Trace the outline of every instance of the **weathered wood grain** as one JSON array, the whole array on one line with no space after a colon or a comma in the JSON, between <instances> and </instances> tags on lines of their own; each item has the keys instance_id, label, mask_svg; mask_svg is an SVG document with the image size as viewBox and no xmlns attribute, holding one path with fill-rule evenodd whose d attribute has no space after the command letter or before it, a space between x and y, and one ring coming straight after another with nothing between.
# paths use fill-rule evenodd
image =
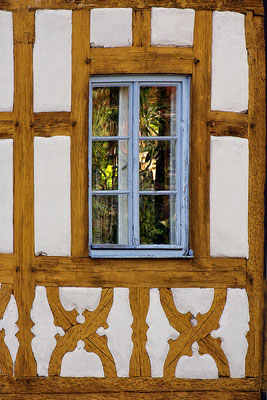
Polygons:
<instances>
[{"instance_id":1,"label":"weathered wood grain","mask_svg":"<svg viewBox=\"0 0 267 400\"><path fill-rule=\"evenodd\" d=\"M72 125L70 119L70 113L66 112L49 112L45 113L34 113L34 132L35 136L51 137L60 135L69 136L71 135L71 127ZM1 119L1 114L0 117Z\"/></svg>"},{"instance_id":2,"label":"weathered wood grain","mask_svg":"<svg viewBox=\"0 0 267 400\"><path fill-rule=\"evenodd\" d=\"M146 346L147 338L146 334L148 327L146 323L146 318L149 307L149 302L150 290L145 288L131 288L129 296L131 309L133 317L133 322L132 327L133 333L132 337L133 345L133 350L130 362L130 369L129 376L133 377L142 376L151 376L151 369L150 360L146 350Z\"/></svg>"},{"instance_id":3,"label":"weathered wood grain","mask_svg":"<svg viewBox=\"0 0 267 400\"><path fill-rule=\"evenodd\" d=\"M190 219L189 223L190 229L190 248L193 249L195 257L209 257L210 253L210 238L209 234L210 228L210 223L209 219L210 211L209 204L210 142L210 137L208 127L206 123L209 119L211 96L211 58L212 36L212 12L208 11L198 11L195 15L194 42L193 51L195 59L200 61L194 64L192 79L191 112L191 145L190 157L191 161L190 166Z\"/></svg>"},{"instance_id":4,"label":"weathered wood grain","mask_svg":"<svg viewBox=\"0 0 267 400\"><path fill-rule=\"evenodd\" d=\"M237 392L259 392L261 387L260 382L260 378L249 378L237 379L221 378L213 380L185 379L171 378L173 379L144 377L132 378L107 378L103 379L95 378L80 378L46 377L29 377L25 378L21 377L14 378L4 376L0 378L0 393L27 393L54 394L67 393L72 394L95 393L101 392L103 393L112 392L116 393L121 392L132 392L141 393L146 391L151 392L222 392L222 393Z\"/></svg>"},{"instance_id":5,"label":"weathered wood grain","mask_svg":"<svg viewBox=\"0 0 267 400\"><path fill-rule=\"evenodd\" d=\"M263 43L264 39L264 23L263 18L254 16L252 12L249 12L246 17L246 34L248 50L249 72L249 106L248 115L249 129L248 133L249 145L249 155L250 159L249 168L249 199L248 222L249 255L248 264L248 273L247 290L249 298L249 302L250 320L249 325L250 329L247 336L249 346L246 358L246 376L261 376L262 367L263 311L264 302L263 289L264 238L264 195L265 171L266 115L266 106L265 81L266 77L265 66L265 52L262 47L254 47L255 43Z\"/></svg>"},{"instance_id":6,"label":"weathered wood grain","mask_svg":"<svg viewBox=\"0 0 267 400\"><path fill-rule=\"evenodd\" d=\"M89 70L89 65L85 62L90 56L90 10L73 11L72 24L73 28L72 43L72 103L71 120L72 124L71 143L71 252L72 256L80 257L84 257L88 256L88 168L88 134Z\"/></svg>"},{"instance_id":7,"label":"weathered wood grain","mask_svg":"<svg viewBox=\"0 0 267 400\"><path fill-rule=\"evenodd\" d=\"M9 284L13 283L13 279L15 268L15 262L14 255L12 254L0 254L0 282L2 283Z\"/></svg>"},{"instance_id":8,"label":"weathered wood grain","mask_svg":"<svg viewBox=\"0 0 267 400\"><path fill-rule=\"evenodd\" d=\"M110 400L128 400L126 399L135 400L197 400L195 399L204 400L260 400L260 393L239 393L235 392L226 394L215 392L209 392L205 393L197 392L190 393L186 392L175 393L171 392L159 393L156 392L152 393L135 393L131 392L127 393L115 393L110 392L106 393L96 393L72 395L68 395L68 400L106 400L107 398ZM55 394L51 399L51 394L19 394L19 400L66 400L66 394ZM10 394L0 395L0 400L18 400L18 395Z\"/></svg>"},{"instance_id":9,"label":"weathered wood grain","mask_svg":"<svg viewBox=\"0 0 267 400\"><path fill-rule=\"evenodd\" d=\"M54 257L35 257L35 274L37 284L49 286L79 286L112 287L120 286L129 287L210 287L218 288L235 287L246 287L246 259L209 258L184 260L182 259L149 259L141 261L137 259L126 260L122 259L111 260L105 259L76 258Z\"/></svg>"},{"instance_id":10,"label":"weathered wood grain","mask_svg":"<svg viewBox=\"0 0 267 400\"><path fill-rule=\"evenodd\" d=\"M13 362L8 348L4 340L5 338L5 330L1 330L0 333L0 367L1 375L7 375L12 376L13 374ZM11 295L13 292L13 287L12 285L2 284L0 290L0 320L3 318L6 308L10 300Z\"/></svg>"},{"instance_id":11,"label":"weathered wood grain","mask_svg":"<svg viewBox=\"0 0 267 400\"><path fill-rule=\"evenodd\" d=\"M164 73L187 74L191 74L193 70L193 57L192 48L175 48L139 47L127 47L123 48L91 48L91 56L89 60L90 64L90 70L91 74L116 74L125 73L129 74L134 73L162 73L164 70Z\"/></svg>"},{"instance_id":12,"label":"weathered wood grain","mask_svg":"<svg viewBox=\"0 0 267 400\"><path fill-rule=\"evenodd\" d=\"M33 120L33 52L32 37L24 34L27 32L32 33L34 29L34 14L22 11L14 13L13 20L14 32L16 37L14 47L15 82L14 101L15 128L14 143L14 251L16 268L14 282L14 290L18 308L19 319L17 324L19 329L17 336L20 344L17 355L15 367L16 375L23 376L27 376L36 375L36 364L31 347L31 341L33 337L31 330L33 324L30 318L30 312L34 297L34 279L32 275L32 271L34 252L34 199L33 154L33 140L34 134L32 126Z\"/></svg>"},{"instance_id":13,"label":"weathered wood grain","mask_svg":"<svg viewBox=\"0 0 267 400\"><path fill-rule=\"evenodd\" d=\"M12 138L14 133L14 116L13 112L1 112L0 115L0 139L3 138Z\"/></svg>"},{"instance_id":14,"label":"weathered wood grain","mask_svg":"<svg viewBox=\"0 0 267 400\"><path fill-rule=\"evenodd\" d=\"M263 3L262 0L187 0L114 0L87 0L83 1L61 0L44 0L40 3L36 4L36 0L30 0L29 5L30 9L47 8L63 8L71 9L88 7L86 8L119 7L141 8L160 7L193 8L197 10L209 10L232 11L245 13L248 10L254 10L254 13L260 15L264 15ZM17 0L11 0L9 2L1 0L8 4L2 6L7 8L9 3L14 7L20 7L14 2Z\"/></svg>"},{"instance_id":15,"label":"weathered wood grain","mask_svg":"<svg viewBox=\"0 0 267 400\"><path fill-rule=\"evenodd\" d=\"M243 113L225 112L212 111L210 114L210 119L207 123L211 135L218 136L228 136L246 138L248 137L248 115Z\"/></svg>"},{"instance_id":16,"label":"weathered wood grain","mask_svg":"<svg viewBox=\"0 0 267 400\"><path fill-rule=\"evenodd\" d=\"M149 47L151 44L151 9L134 9L133 12L132 30L133 40L133 46L138 47Z\"/></svg>"}]
</instances>

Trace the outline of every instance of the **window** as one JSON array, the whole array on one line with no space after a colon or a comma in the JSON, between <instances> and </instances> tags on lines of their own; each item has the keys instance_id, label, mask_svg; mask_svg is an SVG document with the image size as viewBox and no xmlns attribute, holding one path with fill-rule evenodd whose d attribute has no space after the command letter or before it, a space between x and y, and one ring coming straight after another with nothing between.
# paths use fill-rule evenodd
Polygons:
<instances>
[{"instance_id":1,"label":"window","mask_svg":"<svg viewBox=\"0 0 267 400\"><path fill-rule=\"evenodd\" d=\"M190 82L189 77L173 75L152 75L148 76L94 76L90 82L89 143L89 216L90 220L89 239L90 257L154 257L184 257L192 255L188 248L188 197L189 153L189 112Z\"/></svg>"}]
</instances>

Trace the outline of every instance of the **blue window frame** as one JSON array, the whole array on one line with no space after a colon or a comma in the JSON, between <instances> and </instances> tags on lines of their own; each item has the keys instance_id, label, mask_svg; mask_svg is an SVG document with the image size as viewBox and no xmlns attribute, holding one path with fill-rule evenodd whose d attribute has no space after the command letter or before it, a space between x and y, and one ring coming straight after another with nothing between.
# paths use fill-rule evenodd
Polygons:
<instances>
[{"instance_id":1,"label":"blue window frame","mask_svg":"<svg viewBox=\"0 0 267 400\"><path fill-rule=\"evenodd\" d=\"M90 79L89 126L89 256L95 258L158 258L191 257L193 252L188 248L188 191L189 169L189 129L190 77L175 75L164 75L130 76L94 76Z\"/></svg>"}]
</instances>

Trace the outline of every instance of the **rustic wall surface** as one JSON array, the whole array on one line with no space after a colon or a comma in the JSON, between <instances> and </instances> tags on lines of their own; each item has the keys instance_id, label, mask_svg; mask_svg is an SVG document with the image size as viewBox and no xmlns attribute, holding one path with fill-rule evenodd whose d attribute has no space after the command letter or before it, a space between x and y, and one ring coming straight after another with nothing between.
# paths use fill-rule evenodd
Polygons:
<instances>
[{"instance_id":1,"label":"rustic wall surface","mask_svg":"<svg viewBox=\"0 0 267 400\"><path fill-rule=\"evenodd\" d=\"M239 4L229 7L208 5L208 11L188 0L186 9L150 6L145 9L123 2L118 2L119 8L88 8L87 0L79 4L62 1L62 9L40 9L40 2L32 1L30 7L21 11L0 10L0 282L0 388L2 375L43 376L48 380L57 377L154 378L162 378L160 390L171 390L163 378L194 382L208 380L223 393L225 382L231 381L228 392L246 383L248 392L259 392L261 324L260 306L261 278L261 252L263 237L253 240L262 230L263 206L254 201L262 195L264 160L255 156L264 148L256 138L262 137L264 130L257 119L263 96L261 84L265 78L262 43L257 39L262 28L262 16ZM190 239L196 258L185 260L93 260L88 258L87 144L89 71L97 74L160 73L160 65L165 65L169 73L192 75L191 132L191 214ZM21 62L29 51L29 66L23 70ZM49 8L52 1L42 1Z\"/></svg>"}]
</instances>

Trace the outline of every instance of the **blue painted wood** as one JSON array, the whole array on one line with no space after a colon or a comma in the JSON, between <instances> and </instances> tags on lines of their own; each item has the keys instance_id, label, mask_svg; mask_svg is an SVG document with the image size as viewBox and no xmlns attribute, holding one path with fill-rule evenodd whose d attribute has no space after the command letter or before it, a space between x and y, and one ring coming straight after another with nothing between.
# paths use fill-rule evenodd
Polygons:
<instances>
[{"instance_id":1,"label":"blue painted wood","mask_svg":"<svg viewBox=\"0 0 267 400\"><path fill-rule=\"evenodd\" d=\"M188 186L189 174L189 138L190 78L186 76L172 75L126 76L96 76L91 78L89 92L90 96L89 115L89 239L90 256L96 258L164 258L193 257L193 252L188 248L189 190ZM176 190L162 191L139 191L139 140L153 140L176 141ZM139 137L139 110L140 86L176 86L176 111L177 119L175 136L153 137ZM92 137L92 87L106 87L125 86L129 87L129 137ZM117 195L120 194L128 194L129 236L129 246L104 244L100 245L92 244L92 211L91 200L93 195ZM139 234L139 195L176 195L176 226L175 243L171 245L140 245ZM128 191L92 191L91 183L92 179L92 141L115 141L118 140L129 140L128 163Z\"/></svg>"}]
</instances>

